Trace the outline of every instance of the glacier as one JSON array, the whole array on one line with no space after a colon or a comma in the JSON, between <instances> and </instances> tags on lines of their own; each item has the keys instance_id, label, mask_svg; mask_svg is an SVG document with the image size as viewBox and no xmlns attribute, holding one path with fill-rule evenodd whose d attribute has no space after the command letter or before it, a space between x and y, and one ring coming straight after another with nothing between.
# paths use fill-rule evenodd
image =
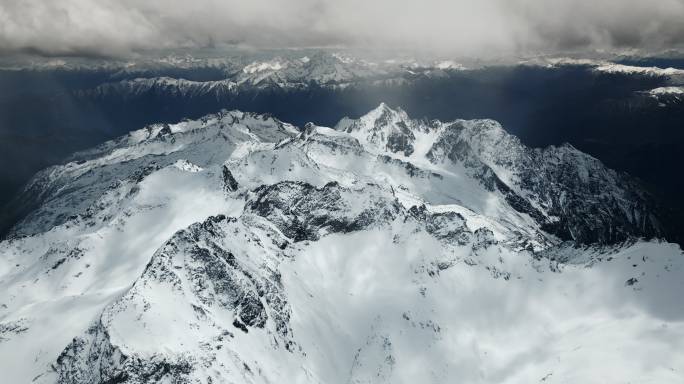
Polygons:
<instances>
[{"instance_id":1,"label":"glacier","mask_svg":"<svg viewBox=\"0 0 684 384\"><path fill-rule=\"evenodd\" d=\"M684 377L684 325L682 232L666 207L634 178L614 171L569 145L530 149L492 120L412 120L404 111L382 105L357 120L345 119L332 128L308 124L300 130L269 115L224 110L197 120L152 125L73 156L70 163L49 168L36 175L21 192L39 207L14 227L0 246L0 370L8 383L410 383L631 382L680 383Z\"/></svg>"}]
</instances>

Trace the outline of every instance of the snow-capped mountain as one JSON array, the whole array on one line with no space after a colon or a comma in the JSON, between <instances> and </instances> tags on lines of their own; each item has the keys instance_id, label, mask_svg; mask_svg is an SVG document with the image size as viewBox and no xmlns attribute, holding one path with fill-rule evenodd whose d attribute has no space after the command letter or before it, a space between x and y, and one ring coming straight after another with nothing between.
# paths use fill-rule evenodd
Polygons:
<instances>
[{"instance_id":1,"label":"snow-capped mountain","mask_svg":"<svg viewBox=\"0 0 684 384\"><path fill-rule=\"evenodd\" d=\"M111 108L113 114L120 114L119 105L130 106L126 114L135 114L137 104L145 104L145 108L168 110L173 105L182 106L190 112L207 108L244 107L261 103L269 104L276 100L282 105L302 107L318 100L333 100L348 107L352 100L360 95L370 96L376 93L401 93L423 95L427 99L451 92L445 89L433 95L434 89L453 83L474 82L487 89L489 83L498 76L495 68L531 67L563 71L566 67L583 68L589 78L621 78L644 83L617 99L609 98L597 109L605 114L633 114L637 112L660 113L651 109L665 106L680 110L681 105L675 101L677 92L684 84L684 69L630 65L598 58L574 58L565 56L543 55L527 57L509 57L504 60L474 61L470 59L430 59L407 56L383 60L366 60L346 54L319 52L309 57L296 57L289 54L281 54L254 60L239 56L229 56L214 59L170 56L166 58L129 63L109 63L105 70L97 66L91 71L109 73L100 85L87 89L75 89L55 95L49 103L61 111L59 122L80 125L79 116L92 110L96 114L83 119L96 121ZM84 69L71 63L59 62L64 70L75 71ZM642 88L652 83L654 88ZM209 77L201 73L214 73Z\"/></svg>"},{"instance_id":2,"label":"snow-capped mountain","mask_svg":"<svg viewBox=\"0 0 684 384\"><path fill-rule=\"evenodd\" d=\"M249 62L242 58L231 61L231 71L225 73L225 78L209 81L191 81L164 76L164 70L147 69L134 72L127 67L110 76L110 81L93 90L73 91L82 97L89 93L95 96L110 91L139 96L141 89L146 90L155 87L158 92L179 92L184 95L188 89L197 88L203 89L202 93L215 92L217 98L225 97L219 92L237 94L237 86L243 86L242 91L254 88L262 90L274 85L285 88L318 86L342 90L348 87L373 86L381 86L392 84L410 83L418 79L449 77L449 73L459 73L484 69L484 64L467 67L455 60L395 59L380 61L369 61L355 58L351 56L320 52L305 60L278 56L262 61ZM510 66L519 65L549 67L576 66L585 66L597 74L623 74L631 76L640 76L664 79L665 85L677 87L684 85L684 70L672 68L646 67L621 64L605 60L573 59L565 57L546 57L542 56L510 62L495 62L485 65L498 66ZM180 67L184 69L197 69L211 66L206 62L203 67Z\"/></svg>"},{"instance_id":3,"label":"snow-capped mountain","mask_svg":"<svg viewBox=\"0 0 684 384\"><path fill-rule=\"evenodd\" d=\"M155 77L169 71L198 70L212 70L221 75L228 77L238 72L249 63L248 59L240 55L201 57L194 57L190 55L171 54L167 56L154 58L145 58L124 61L114 60L96 60L88 58L83 59L77 58L32 58L28 60L16 59L5 59L0 64L0 69L14 71L49 71L98 72L106 74L110 79L117 79L141 77Z\"/></svg>"},{"instance_id":4,"label":"snow-capped mountain","mask_svg":"<svg viewBox=\"0 0 684 384\"><path fill-rule=\"evenodd\" d=\"M15 226L0 248L0 368L9 382L64 383L207 383L516 382L623 381L681 382L684 308L680 294L684 263L679 222L638 180L611 170L570 146L530 149L492 120L411 120L405 112L382 105L359 119L344 119L332 129L309 124L301 131L270 116L226 110L195 121L153 125L75 155L69 164L50 168L35 176L22 193L40 207Z\"/></svg>"},{"instance_id":5,"label":"snow-capped mountain","mask_svg":"<svg viewBox=\"0 0 684 384\"><path fill-rule=\"evenodd\" d=\"M663 86L684 86L684 73L682 67L674 68L653 66L684 63L684 56L678 51L615 50L608 52L563 52L515 56L509 55L480 59L464 57L440 58L435 57L391 56L382 59L357 57L347 53L319 52L305 56L292 52L261 53L254 56L232 55L197 57L173 54L165 57L143 58L128 61L64 59L3 60L0 64L0 71L11 73L32 73L82 74L86 85L100 78L99 86L80 89L69 89L57 98L97 99L113 94L121 94L125 100L138 98L146 91L154 89L157 96L189 93L194 96L209 94L216 100L228 101L241 97L259 97L272 92L307 91L321 87L331 90L360 89L407 85L422 80L448 78L455 74L472 73L476 76L492 76L477 72L487 68L529 66L546 68L568 66L582 66L597 74L622 74L663 79Z\"/></svg>"},{"instance_id":6,"label":"snow-capped mountain","mask_svg":"<svg viewBox=\"0 0 684 384\"><path fill-rule=\"evenodd\" d=\"M585 115L598 111L599 115L644 112L651 114L665 113L664 121L670 121L669 114L676 114L681 105L671 103L672 94L662 92L684 86L684 73L682 69L636 66L599 57L586 58L557 55L540 55L476 60L465 58L427 58L400 56L384 59L364 59L347 54L320 52L306 56L290 52L261 55L256 57L232 56L209 57L175 56L126 62L106 61L50 60L30 64L10 63L0 64L0 75L10 83L27 84L1 90L17 98L0 105L0 117L12 122L5 129L11 132L39 137L54 127L86 127L118 136L144 125L161 121L176 121L185 116L197 117L223 108L267 111L302 125L308 121L297 121L302 114L334 124L310 110L330 109L339 113L358 116L370 108L364 105L378 97L396 99L396 103L448 115L443 109L454 103L467 111L465 94L477 95L503 92L524 93L550 92L534 86L536 77L549 78L551 91L566 84L561 80L565 75L591 89L584 95L571 93L571 100L586 100ZM41 94L54 87L54 93L33 99L19 96L33 87ZM42 76L60 79L46 85L33 81ZM38 108L36 117L26 117L22 108ZM598 106L593 101L595 92L605 95ZM630 86L621 85L615 89L610 84L624 81L635 83ZM530 78L525 76L525 68L539 72ZM586 85L595 83L607 85L596 90ZM437 105L428 100L441 100ZM506 78L515 77L510 84ZM641 141L654 140L648 136ZM544 103L535 99L535 105Z\"/></svg>"},{"instance_id":7,"label":"snow-capped mountain","mask_svg":"<svg viewBox=\"0 0 684 384\"><path fill-rule=\"evenodd\" d=\"M149 70L141 71L137 76L130 76L133 72L127 68L123 69L128 75L120 71L110 76L110 81L90 90L76 90L60 97L92 98L97 101L120 94L123 99L140 97L151 91L158 95L171 95L178 94L183 96L198 97L209 94L213 98L219 100L230 100L250 94L259 94L271 92L274 87L283 92L309 90L312 86L337 91L350 87L380 86L406 82L405 76L423 76L427 77L444 76L444 70L465 71L465 67L452 61L423 61L419 67L415 62L392 60L375 62L358 59L348 55L319 52L309 58L296 58L280 55L261 61L248 61L244 59L232 61L234 68L241 67L223 78L212 81L193 81L149 74L162 73Z\"/></svg>"}]
</instances>

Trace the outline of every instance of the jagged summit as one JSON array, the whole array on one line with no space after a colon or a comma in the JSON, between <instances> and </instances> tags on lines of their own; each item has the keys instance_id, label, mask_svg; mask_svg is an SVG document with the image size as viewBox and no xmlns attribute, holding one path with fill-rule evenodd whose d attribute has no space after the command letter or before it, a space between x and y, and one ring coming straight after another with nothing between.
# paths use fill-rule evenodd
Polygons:
<instances>
[{"instance_id":1,"label":"jagged summit","mask_svg":"<svg viewBox=\"0 0 684 384\"><path fill-rule=\"evenodd\" d=\"M414 151L413 145L416 139L413 128L414 124L405 112L399 108L395 110L390 109L386 104L382 103L379 107L359 119L350 125L346 127L345 131L358 139L361 143L384 149L394 153L401 153L406 156L410 156Z\"/></svg>"},{"instance_id":2,"label":"jagged summit","mask_svg":"<svg viewBox=\"0 0 684 384\"><path fill-rule=\"evenodd\" d=\"M410 158L415 150L414 146L417 140L425 147L432 145L434 140L447 131L452 131L452 135L458 135L460 139L472 146L478 153L491 152L493 148L502 145L509 146L523 146L516 137L507 133L498 122L491 120L475 120L471 121L457 120L447 123L443 123L438 120L430 120L426 118L419 120L410 119L407 113L399 107L393 110L383 102L377 108L355 121L345 118L336 125L335 129L345 131L358 139L362 143L394 153L400 153ZM427 153L420 153L417 157L424 157Z\"/></svg>"},{"instance_id":3,"label":"jagged summit","mask_svg":"<svg viewBox=\"0 0 684 384\"><path fill-rule=\"evenodd\" d=\"M482 183L487 191L501 193L507 203L516 211L528 215L547 232L563 239L592 243L621 241L631 236L666 237L674 242L684 243L684 235L672 229L682 227L682 221L663 208L668 204L660 202L635 179L608 169L599 161L567 144L539 149L533 149L526 146L516 137L506 132L498 122L491 120L456 120L445 123L435 120L411 120L405 111L399 108L393 110L383 103L379 107L355 121L343 119L336 127L348 133L366 147L394 156L404 157L413 163L429 168L444 167L458 174L466 174ZM603 215L611 216L609 225Z\"/></svg>"},{"instance_id":4,"label":"jagged summit","mask_svg":"<svg viewBox=\"0 0 684 384\"><path fill-rule=\"evenodd\" d=\"M0 245L0 368L6 381L54 384L197 382L203 384L297 382L346 383L398 381L440 383L455 381L478 382L588 381L605 376L617 382L647 377L661 383L678 383L684 333L680 288L684 270L681 248L670 242L683 232L662 204L634 179L611 170L570 146L529 149L491 120L411 120L405 111L382 105L357 120L344 119L334 129L308 124L302 131L267 114L224 111L176 124L155 124L75 155L71 162L42 171L27 185L23 196L38 206Z\"/></svg>"}]
</instances>

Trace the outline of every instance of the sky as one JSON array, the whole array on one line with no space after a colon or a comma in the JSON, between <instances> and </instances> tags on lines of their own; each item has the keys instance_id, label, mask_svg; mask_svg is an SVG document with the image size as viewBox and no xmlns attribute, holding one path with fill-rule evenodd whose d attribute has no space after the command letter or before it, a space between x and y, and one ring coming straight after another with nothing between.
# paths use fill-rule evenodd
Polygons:
<instances>
[{"instance_id":1,"label":"sky","mask_svg":"<svg viewBox=\"0 0 684 384\"><path fill-rule=\"evenodd\" d=\"M0 55L27 53L48 56L71 55L78 56L131 57L155 50L241 47L250 49L277 48L335 47L396 50L417 50L474 56L495 53L517 53L567 49L628 47L651 48L667 48L684 43L684 0L356 0L334 1L310 0L192 0L0 0Z\"/></svg>"}]
</instances>

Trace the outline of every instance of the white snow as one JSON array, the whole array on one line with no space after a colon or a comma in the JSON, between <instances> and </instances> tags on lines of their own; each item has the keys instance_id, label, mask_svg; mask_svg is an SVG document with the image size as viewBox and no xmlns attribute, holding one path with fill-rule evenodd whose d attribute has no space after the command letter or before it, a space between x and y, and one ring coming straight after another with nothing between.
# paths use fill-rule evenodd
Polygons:
<instances>
[{"instance_id":1,"label":"white snow","mask_svg":"<svg viewBox=\"0 0 684 384\"><path fill-rule=\"evenodd\" d=\"M272 70L275 71L289 67L286 65L288 64L278 61L273 61L271 62L255 62L243 68L243 72L246 73L251 74L268 70Z\"/></svg>"},{"instance_id":2,"label":"white snow","mask_svg":"<svg viewBox=\"0 0 684 384\"><path fill-rule=\"evenodd\" d=\"M660 88L656 88L649 91L650 94L655 96L665 94L674 94L679 95L684 94L684 87L658 87Z\"/></svg>"},{"instance_id":3,"label":"white snow","mask_svg":"<svg viewBox=\"0 0 684 384\"><path fill-rule=\"evenodd\" d=\"M637 240L612 246L567 247L474 178L474 170L486 164L503 182L518 190L521 159L531 153L492 120L437 122L429 127L383 105L358 120L341 122L336 129L314 127L299 135L295 127L252 114L226 112L169 126L157 125L85 152L92 160L56 167L43 174L45 204L20 225L29 236L0 241L0 369L6 382L57 383L60 366L56 360L75 338L94 348L110 346L118 353L148 361L194 361L188 380L195 382L271 383L284 382L358 383L362 382L431 383L591 383L680 383L684 378L684 298L684 252L675 244ZM316 210L315 214L361 217L382 202L399 204L397 215L367 229L341 232L322 226L320 240L293 242L273 223L245 206L245 199L261 200L252 190L285 181L306 182L318 189L337 181L343 192L330 203L340 211ZM210 303L223 297L202 289L217 288L201 271L193 246L230 252L241 267L231 281L246 290L257 290L256 280L276 288L257 298L269 316L263 328L249 327L247 334L233 325L238 310ZM569 147L554 147L538 153L550 168L564 159L587 169L597 161ZM468 145L474 168L452 162L436 146L446 133ZM398 131L400 122L412 130L414 151L408 156L387 149L387 136ZM202 233L214 242L182 236L192 224L220 214L230 217ZM407 211L424 205L426 213L445 220L435 232ZM236 192L226 192L223 179L226 168L239 184ZM276 320L275 313L290 313L285 335ZM278 309L268 294L278 294L284 309ZM59 225L44 227L58 217L66 217ZM75 367L87 367L87 360L76 360ZM533 254L522 243L544 252ZM293 212L279 211L282 220ZM596 175L610 180L612 172ZM436 160L425 158L432 149ZM105 352L91 359L105 359Z\"/></svg>"},{"instance_id":4,"label":"white snow","mask_svg":"<svg viewBox=\"0 0 684 384\"><path fill-rule=\"evenodd\" d=\"M458 63L453 62L455 61L447 60L449 61L444 61L436 65L435 67L439 69L450 69L465 70L466 68L462 65Z\"/></svg>"}]
</instances>

